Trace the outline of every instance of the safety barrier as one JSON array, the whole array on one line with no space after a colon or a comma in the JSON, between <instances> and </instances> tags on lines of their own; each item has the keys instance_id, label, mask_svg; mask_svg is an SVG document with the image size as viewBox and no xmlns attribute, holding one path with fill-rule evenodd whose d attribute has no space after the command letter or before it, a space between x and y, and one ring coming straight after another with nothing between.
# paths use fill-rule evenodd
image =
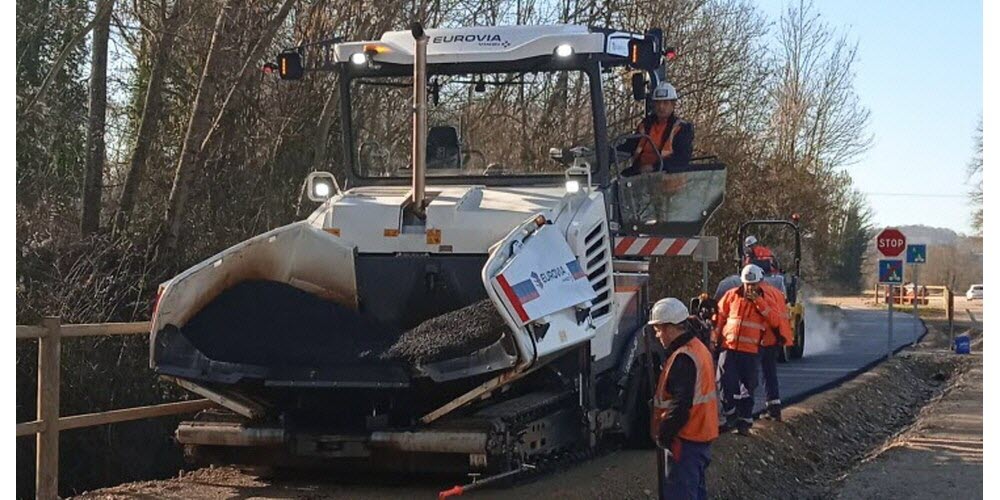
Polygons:
<instances>
[{"instance_id":1,"label":"safety barrier","mask_svg":"<svg viewBox=\"0 0 1000 500\"><path fill-rule=\"evenodd\" d=\"M953 293L947 286L923 285L918 285L918 292L914 294L911 286L909 289L901 286L892 286L891 296L894 304L905 304L912 305L916 301L918 305L929 305L931 301L937 300L941 301L943 307L947 308L948 297ZM875 288L874 294L875 303L887 302L890 294L888 285L880 285Z\"/></svg>"},{"instance_id":2,"label":"safety barrier","mask_svg":"<svg viewBox=\"0 0 1000 500\"><path fill-rule=\"evenodd\" d=\"M38 339L37 409L35 421L17 423L17 437L36 435L36 498L46 500L58 498L59 432L65 430L165 416L192 413L215 406L207 399L183 401L69 416L59 416L61 339L75 337L146 334L150 329L150 322L86 324L62 325L59 317L46 317L40 326L16 325L16 340Z\"/></svg>"}]
</instances>

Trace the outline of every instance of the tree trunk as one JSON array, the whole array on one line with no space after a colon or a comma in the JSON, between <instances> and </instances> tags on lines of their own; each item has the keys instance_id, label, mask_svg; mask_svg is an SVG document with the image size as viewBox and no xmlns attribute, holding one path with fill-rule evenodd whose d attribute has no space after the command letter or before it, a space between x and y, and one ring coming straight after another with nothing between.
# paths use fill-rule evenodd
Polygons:
<instances>
[{"instance_id":1,"label":"tree trunk","mask_svg":"<svg viewBox=\"0 0 1000 500\"><path fill-rule=\"evenodd\" d=\"M163 101L162 89L167 66L173 47L177 32L185 15L185 0L176 0L170 15L163 24L161 37L153 57L142 113L140 119L135 146L126 175L114 224L114 232L118 232L126 230L134 208L136 196L145 171L151 145L159 130Z\"/></svg>"},{"instance_id":2,"label":"tree trunk","mask_svg":"<svg viewBox=\"0 0 1000 500\"><path fill-rule=\"evenodd\" d=\"M213 121L211 114L211 107L218 90L214 68L218 63L219 39L227 12L232 8L235 0L227 0L216 23L205 67L196 97L194 109L176 171L164 223L167 231L162 244L168 252L176 249L180 236L186 203L190 192L190 184L202 151L207 145L214 130L218 127L230 101L251 63L260 59L278 29L285 19L295 0L286 0L275 17L271 21L245 61L232 88L228 92Z\"/></svg>"},{"instance_id":3,"label":"tree trunk","mask_svg":"<svg viewBox=\"0 0 1000 500\"><path fill-rule=\"evenodd\" d=\"M88 130L86 151L87 155L84 173L81 231L86 236L99 230L105 154L105 143L104 139L106 119L107 97L107 60L110 20L114 0L102 0L97 10L98 15L104 15L95 22L91 59L91 70L89 92Z\"/></svg>"},{"instance_id":4,"label":"tree trunk","mask_svg":"<svg viewBox=\"0 0 1000 500\"><path fill-rule=\"evenodd\" d=\"M164 221L166 234L162 244L167 250L175 250L183 216L183 209L188 197L193 170L199 154L201 144L211 125L212 107L218 88L216 67L220 62L218 55L221 49L223 32L227 19L238 0L226 0L217 17L204 67L197 90L190 118L175 173Z\"/></svg>"},{"instance_id":5,"label":"tree trunk","mask_svg":"<svg viewBox=\"0 0 1000 500\"><path fill-rule=\"evenodd\" d=\"M109 0L100 3L96 11L93 19L70 39L63 47L55 61L34 95L28 102L20 112L23 116L27 116L30 111L37 105L44 100L48 88L65 64L67 59L70 54L86 36L101 21L105 19L109 20L113 4L113 0ZM18 120L18 126L26 121L24 120Z\"/></svg>"},{"instance_id":6,"label":"tree trunk","mask_svg":"<svg viewBox=\"0 0 1000 500\"><path fill-rule=\"evenodd\" d=\"M312 171L316 171L323 170L327 163L329 134L338 106L338 98L339 90L332 90L328 96L321 113L319 122L318 122L313 141L314 147L314 152L312 160ZM342 172L332 172L336 175Z\"/></svg>"}]
</instances>

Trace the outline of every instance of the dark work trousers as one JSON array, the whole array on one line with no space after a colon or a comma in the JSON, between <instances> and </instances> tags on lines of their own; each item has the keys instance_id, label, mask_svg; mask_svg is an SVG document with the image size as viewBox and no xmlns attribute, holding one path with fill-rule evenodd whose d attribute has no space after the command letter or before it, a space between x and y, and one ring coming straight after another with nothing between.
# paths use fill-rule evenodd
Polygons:
<instances>
[{"instance_id":1,"label":"dark work trousers","mask_svg":"<svg viewBox=\"0 0 1000 500\"><path fill-rule=\"evenodd\" d=\"M720 354L718 370L718 378L721 382L722 388L722 400L723 414L728 423L735 419L736 426L751 427L753 423L752 413L754 404L754 393L758 383L757 367L759 362L757 354L748 353L730 350L725 350Z\"/></svg>"},{"instance_id":2,"label":"dark work trousers","mask_svg":"<svg viewBox=\"0 0 1000 500\"><path fill-rule=\"evenodd\" d=\"M765 395L765 407L777 406L780 408L781 403L780 398L777 371L777 364L780 351L783 346L777 345L766 347L761 347L759 352Z\"/></svg>"},{"instance_id":3,"label":"dark work trousers","mask_svg":"<svg viewBox=\"0 0 1000 500\"><path fill-rule=\"evenodd\" d=\"M706 470L711 461L710 450L711 443L704 443L689 441L677 438L671 447L671 457L662 462L666 464L665 470L660 470L660 500L703 500L708 498L706 484ZM658 448L657 452L662 454L666 451Z\"/></svg>"}]
</instances>

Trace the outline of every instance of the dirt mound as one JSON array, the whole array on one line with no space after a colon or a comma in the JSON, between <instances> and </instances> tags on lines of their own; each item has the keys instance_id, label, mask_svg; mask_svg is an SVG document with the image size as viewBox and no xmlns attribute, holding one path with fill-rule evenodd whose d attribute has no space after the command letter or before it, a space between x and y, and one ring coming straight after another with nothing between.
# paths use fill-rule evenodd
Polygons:
<instances>
[{"instance_id":1,"label":"dirt mound","mask_svg":"<svg viewBox=\"0 0 1000 500\"><path fill-rule=\"evenodd\" d=\"M486 299L454 311L427 320L416 327L406 332L383 354L381 358L405 360L413 364L427 363L464 355L492 344L500 339L507 326L490 300Z\"/></svg>"},{"instance_id":2,"label":"dirt mound","mask_svg":"<svg viewBox=\"0 0 1000 500\"><path fill-rule=\"evenodd\" d=\"M785 411L785 423L758 422L755 439L744 439L734 436L719 441L713 448L713 455L720 458L713 464L711 488L717 498L788 498L821 497L827 484L864 456L866 452L912 422L919 409L944 387L961 360L952 358L913 356L904 354L858 377L835 390L815 396Z\"/></svg>"}]
</instances>

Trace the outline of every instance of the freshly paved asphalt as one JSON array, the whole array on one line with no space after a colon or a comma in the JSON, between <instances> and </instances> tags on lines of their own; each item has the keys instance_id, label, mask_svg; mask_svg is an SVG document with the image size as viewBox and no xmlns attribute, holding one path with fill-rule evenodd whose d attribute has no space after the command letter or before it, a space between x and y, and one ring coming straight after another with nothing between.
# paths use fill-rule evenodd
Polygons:
<instances>
[{"instance_id":1,"label":"freshly paved asphalt","mask_svg":"<svg viewBox=\"0 0 1000 500\"><path fill-rule=\"evenodd\" d=\"M778 364L780 395L785 406L837 385L866 370L885 357L889 347L887 312L861 309L841 309L842 313L819 313L807 308L805 352L801 359ZM909 314L895 311L893 315L893 329L892 348L894 353L918 340L927 332L923 323ZM755 392L755 412L761 411L765 405L762 382Z\"/></svg>"}]
</instances>

